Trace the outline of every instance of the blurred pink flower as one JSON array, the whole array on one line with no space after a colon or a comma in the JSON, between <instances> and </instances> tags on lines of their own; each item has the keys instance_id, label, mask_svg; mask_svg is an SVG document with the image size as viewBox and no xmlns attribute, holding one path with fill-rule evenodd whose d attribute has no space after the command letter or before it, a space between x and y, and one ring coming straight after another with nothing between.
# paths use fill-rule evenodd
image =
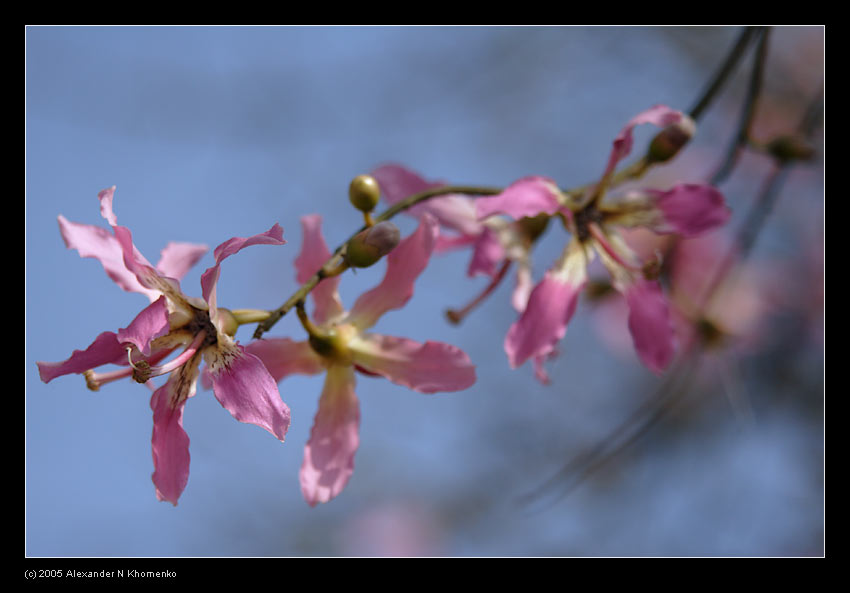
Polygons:
<instances>
[{"instance_id":1,"label":"blurred pink flower","mask_svg":"<svg viewBox=\"0 0 850 593\"><path fill-rule=\"evenodd\" d=\"M579 204L571 203L552 180L542 177L522 178L497 196L477 199L476 204L478 219L485 220L498 213L516 219L543 214L560 216L573 236L562 255L531 292L527 306L506 335L505 348L511 367L516 368L531 358L536 364L538 377L546 377L539 368L542 358L551 356L575 311L578 297L587 282L587 266L597 253L611 276L613 285L624 296L629 309L628 325L638 357L651 371L661 372L670 364L675 352L674 333L668 305L656 276L657 261L643 262L621 239L618 229L645 226L658 233L672 233L682 236L695 236L725 223L730 214L719 191L708 185L680 184L666 191L647 189L631 191L615 200L602 200L618 163L630 153L632 146L632 131L635 126L648 123L664 128L682 123L686 115L658 104L632 118L614 140L612 150L600 181L587 191Z\"/></svg>"},{"instance_id":2,"label":"blurred pink flower","mask_svg":"<svg viewBox=\"0 0 850 593\"><path fill-rule=\"evenodd\" d=\"M425 212L434 217L442 227L435 246L437 252L471 246L472 254L466 273L470 277L484 275L499 282L511 263L517 264L516 282L512 297L512 304L519 313L524 309L532 284L530 251L534 241L544 229L546 219L509 221L497 218L479 220L476 211L474 198L465 195L450 194L434 198L410 208L407 212L420 218ZM445 183L427 181L414 172L398 164L389 164L376 168L371 174L379 183L383 195L392 205L413 194L445 185Z\"/></svg>"},{"instance_id":3,"label":"blurred pink flower","mask_svg":"<svg viewBox=\"0 0 850 593\"><path fill-rule=\"evenodd\" d=\"M259 359L249 353L232 338L238 325L231 312L216 305L216 287L221 262L245 247L260 244L283 245L282 228L276 224L267 232L247 238L232 238L214 250L215 265L206 270L201 279L203 299L186 296L180 289L179 281L207 250L206 246L177 243L167 245L157 266L152 266L134 246L130 230L118 224L112 208L114 186L99 193L101 213L111 226L113 234L99 227L70 222L59 215L60 231L67 246L78 250L81 256L99 259L107 273L122 289L143 294L152 302L125 328L100 334L86 350L74 352L67 360L56 363L37 362L41 378L46 383L57 377L73 373L85 375L88 386L95 391L109 382L128 377L145 384L153 377L170 374L166 383L154 391L151 401L154 422L152 448L155 471L152 477L158 498L176 504L188 481L189 469L189 439L181 425L185 400L194 395L201 361L205 360L216 399L239 421L259 425L283 442L290 423L289 409L281 400L276 384ZM98 374L92 369L106 364L121 365L125 368ZM159 364L180 347L186 348L170 362Z\"/></svg>"},{"instance_id":4,"label":"blurred pink flower","mask_svg":"<svg viewBox=\"0 0 850 593\"><path fill-rule=\"evenodd\" d=\"M637 253L659 253L668 261L671 314L678 342L688 348L696 344L715 350L731 346L737 353L756 349L764 336L766 316L777 306L771 301L770 288L776 281L777 271L771 264L736 263L729 268L722 279L718 277L724 262L731 252L731 241L725 234L713 233L695 238L670 241L642 229L626 229L622 233L624 239ZM604 340L617 352L627 350L621 324L628 314L626 305L621 300L605 299L599 306L595 319Z\"/></svg>"},{"instance_id":5,"label":"blurred pink flower","mask_svg":"<svg viewBox=\"0 0 850 593\"><path fill-rule=\"evenodd\" d=\"M350 311L343 310L337 290L340 276L326 278L311 292L314 308L312 322L303 314L302 322L312 330L307 341L295 341L285 338L257 340L246 346L247 351L261 359L277 382L294 373L312 375L326 372L326 378L300 473L302 495L311 506L331 500L343 490L352 474L355 454L359 445L359 405L355 390L355 371L374 376L382 376L397 384L425 393L463 390L475 382L474 367L465 353L452 345L429 341L423 344L404 338L381 335L367 332L385 312L403 307L412 296L414 282L426 266L435 245L438 230L436 221L428 214L422 216L418 229L398 245L387 257L387 269L381 284L359 297ZM311 277L327 260L331 254L321 233L321 218L315 215L302 218L303 240L301 253L296 260L297 280L302 282Z\"/></svg>"},{"instance_id":6,"label":"blurred pink flower","mask_svg":"<svg viewBox=\"0 0 850 593\"><path fill-rule=\"evenodd\" d=\"M432 557L442 555L441 540L442 530L437 517L424 506L408 501L397 501L372 506L355 515L344 524L339 536L339 542L343 555L359 557Z\"/></svg>"}]
</instances>

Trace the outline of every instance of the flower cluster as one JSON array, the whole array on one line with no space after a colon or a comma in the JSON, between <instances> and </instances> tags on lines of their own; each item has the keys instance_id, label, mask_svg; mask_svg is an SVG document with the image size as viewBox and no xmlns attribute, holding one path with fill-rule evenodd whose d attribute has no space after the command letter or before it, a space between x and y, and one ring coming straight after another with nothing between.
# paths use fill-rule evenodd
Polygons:
<instances>
[{"instance_id":1,"label":"flower cluster","mask_svg":"<svg viewBox=\"0 0 850 593\"><path fill-rule=\"evenodd\" d=\"M554 180L540 176L523 177L497 195L473 199L455 195L427 203L421 209L436 214L447 229L459 233L459 238L446 238L445 246L473 244L473 258L468 273L492 273L501 262L518 264L517 284L511 299L520 316L507 331L504 346L510 366L515 368L532 359L537 377L544 383L549 380L542 363L555 353L556 345L563 337L588 278L587 267L597 255L611 276L613 286L622 294L629 308L628 326L639 358L653 372L662 372L671 362L675 353L674 333L668 304L657 277L660 264L658 260L641 261L620 235L618 228L647 227L657 233L671 233L684 237L695 237L727 222L730 213L720 192L710 185L683 183L666 190L640 189L609 199L605 192L613 182L616 165L632 152L632 131L637 125L649 123L662 128L641 166L669 160L693 134L693 122L681 113L660 104L633 117L616 137L607 163L600 180L575 196L561 191ZM530 248L551 218L558 218L571 236L559 259L535 285L532 281L529 260ZM429 185L419 176L397 165L387 165L374 171L391 200ZM496 216L505 215L510 222Z\"/></svg>"},{"instance_id":2,"label":"flower cluster","mask_svg":"<svg viewBox=\"0 0 850 593\"><path fill-rule=\"evenodd\" d=\"M222 261L251 245L284 245L283 230L276 224L264 234L226 240L213 251L215 262L201 276L202 299L183 294L179 281L207 252L206 246L170 242L155 267L135 247L129 229L119 225L112 207L115 187L99 192L101 211L111 230L58 219L65 245L100 261L108 276L124 290L143 294L150 302L125 328L101 333L90 346L57 363L37 363L42 381L69 374L82 374L91 390L126 377L152 388L154 485L159 499L176 503L189 481L189 439L181 425L186 401L195 394L198 377L236 420L261 426L283 442L290 424L290 412L276 385L291 374L326 376L300 473L301 492L309 505L327 502L340 494L351 478L359 442L360 409L355 389L356 373L380 377L423 394L467 389L477 380L470 357L450 344L376 334L370 330L386 312L401 309L413 297L414 285L435 252L470 247L472 252L466 274L490 278L485 291L465 308L449 311L449 319L457 323L500 283L511 266L516 264L516 281L510 301L519 316L507 331L504 347L512 369L532 360L538 380L549 382L543 363L554 355L588 281L588 264L598 256L629 309L627 325L639 358L651 371L662 372L675 356L673 321L658 275L658 258L641 259L628 245L619 231L636 227L684 237L697 236L724 223L730 214L720 193L710 185L681 184L665 190L641 189L610 198L606 191L623 180L614 169L631 152L633 127L647 122L663 128L630 176L637 179L647 167L671 159L695 132L690 118L665 106L656 106L632 118L617 136L600 181L578 191L562 191L552 178L525 176L494 195L473 197L456 193L416 203L410 197L442 187L399 165L386 165L354 180L349 190L352 204L363 213L365 227L334 253L325 243L318 214L301 217L302 245L295 263L296 279L304 290L293 303L307 339L259 338L243 345L234 339L240 325L281 317L288 309L282 308L278 313L219 307L216 295ZM344 309L337 288L346 269L371 266L385 259L386 270L380 284L360 295L349 310ZM554 220L570 233L561 257L535 283L532 269L532 249ZM418 218L418 228L404 239L386 216L371 218L380 195ZM117 370L97 371L103 365L116 365ZM154 378L168 376L163 385L154 385ZM307 313L307 296L312 302L312 315Z\"/></svg>"}]
</instances>

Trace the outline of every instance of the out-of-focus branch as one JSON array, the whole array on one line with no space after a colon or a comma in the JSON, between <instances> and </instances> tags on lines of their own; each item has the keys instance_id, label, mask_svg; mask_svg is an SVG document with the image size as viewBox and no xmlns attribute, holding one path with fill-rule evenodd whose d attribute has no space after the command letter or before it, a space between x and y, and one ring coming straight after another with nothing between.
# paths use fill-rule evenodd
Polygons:
<instances>
[{"instance_id":1,"label":"out-of-focus branch","mask_svg":"<svg viewBox=\"0 0 850 593\"><path fill-rule=\"evenodd\" d=\"M725 59L713 77L706 86L702 93L688 113L694 120L698 120L711 103L722 88L734 70L754 36L762 31L763 27L750 27L744 28Z\"/></svg>"},{"instance_id":2,"label":"out-of-focus branch","mask_svg":"<svg viewBox=\"0 0 850 593\"><path fill-rule=\"evenodd\" d=\"M731 141L722 163L711 179L712 185L717 185L723 182L730 175L736 164L742 150L748 143L759 96L762 86L764 68L766 61L770 28L759 31L759 37L754 64L752 69L745 99L742 108L735 134Z\"/></svg>"},{"instance_id":3,"label":"out-of-focus branch","mask_svg":"<svg viewBox=\"0 0 850 593\"><path fill-rule=\"evenodd\" d=\"M751 206L739 228L733 243L700 302L699 311L705 311L714 295L733 265L748 257L769 215L772 211L787 177L795 162L794 160L777 160L766 178L761 191ZM809 140L816 130L821 120L823 105L823 88L821 87L809 104L797 127L799 134Z\"/></svg>"}]
</instances>

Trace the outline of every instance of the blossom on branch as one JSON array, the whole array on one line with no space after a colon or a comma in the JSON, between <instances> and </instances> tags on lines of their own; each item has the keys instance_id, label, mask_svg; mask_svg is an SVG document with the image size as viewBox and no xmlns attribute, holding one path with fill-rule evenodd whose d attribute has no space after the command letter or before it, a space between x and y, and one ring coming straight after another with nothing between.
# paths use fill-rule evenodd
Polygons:
<instances>
[{"instance_id":1,"label":"blossom on branch","mask_svg":"<svg viewBox=\"0 0 850 593\"><path fill-rule=\"evenodd\" d=\"M205 361L216 399L239 421L259 425L283 442L290 423L289 409L281 400L276 384L259 359L233 339L239 324L231 311L217 306L216 289L222 261L248 245L283 245L282 228L276 224L267 232L246 238L232 238L214 249L215 264L204 272L201 279L203 299L187 296L180 290L179 281L208 250L205 246L180 243L168 243L157 266L151 265L134 246L130 230L118 224L112 206L115 187L100 192L101 213L112 228L112 233L99 227L71 222L59 215L60 232L67 246L77 250L81 256L98 259L109 276L124 290L143 294L152 302L125 328L101 333L87 349L75 351L67 360L57 363L37 362L41 378L46 383L57 377L74 373L84 375L89 389L98 390L102 385L127 377L149 385L152 378L168 374L168 381L154 391L150 404L153 414L152 452L155 470L152 477L158 498L176 504L188 481L189 469L189 439L182 426L183 411L187 398L194 396L201 360ZM107 364L120 365L118 370L95 373L96 368ZM182 352L170 361L162 362L181 347Z\"/></svg>"},{"instance_id":2,"label":"blossom on branch","mask_svg":"<svg viewBox=\"0 0 850 593\"><path fill-rule=\"evenodd\" d=\"M325 277L311 292L314 308L311 320L302 306L298 308L299 317L310 335L307 341L296 341L286 338L260 339L247 345L246 350L260 358L277 382L292 374L316 375L324 372L326 376L310 437L306 446L300 477L303 496L311 506L331 500L343 490L352 475L355 455L359 445L359 404L355 389L355 371L372 376L382 376L395 383L423 393L463 390L475 382L475 370L468 356L458 348L439 342L428 341L422 344L409 339L375 334L368 331L384 313L403 307L412 296L415 281L427 265L437 239L437 222L428 214L424 214L416 231L402 241L387 257L387 270L381 283L358 298L349 312L344 310L337 291L340 276ZM296 260L297 282L304 283L332 256L321 233L319 215L302 217L303 238L302 251Z\"/></svg>"},{"instance_id":3,"label":"blossom on branch","mask_svg":"<svg viewBox=\"0 0 850 593\"><path fill-rule=\"evenodd\" d=\"M470 246L472 250L472 256L467 269L467 276L472 277L483 275L490 278L494 284L500 282L511 264L517 264L516 281L512 296L512 304L517 311L523 311L532 287L531 250L535 241L545 230L549 218L544 216L534 216L511 221L498 218L479 220L476 211L474 198L459 194L448 194L432 198L411 208L407 212L418 217L426 213L431 215L442 225L434 251L440 252ZM414 172L400 165L388 164L377 168L370 174L379 182L382 193L390 204L394 204L413 194L445 185L441 182L429 182ZM486 293L493 289L489 286Z\"/></svg>"},{"instance_id":4,"label":"blossom on branch","mask_svg":"<svg viewBox=\"0 0 850 593\"><path fill-rule=\"evenodd\" d=\"M675 354L674 331L667 300L657 279L659 264L657 260L641 261L619 236L618 228L647 227L658 233L672 233L685 237L693 237L724 224L731 215L720 192L707 184L679 184L668 190L646 189L628 192L616 199L603 200L607 188L615 182L615 167L632 151L632 128L648 122L663 128L660 137L678 139L644 158L645 164L669 159L683 144L682 136L692 132L692 123L685 115L666 106L657 105L635 116L616 137L605 169L599 182L587 189L577 202L561 192L554 181L544 177L528 177L518 180L499 195L475 200L479 220L486 221L499 214L515 219L543 214L560 218L572 236L561 256L534 288L521 315L508 331L504 345L510 365L515 368L532 358L536 363L538 377L542 376L539 367L541 359L552 355L576 309L578 297L587 282L587 266L597 254L611 276L613 285L624 297L629 309L628 325L638 357L652 371L661 372L669 365Z\"/></svg>"}]
</instances>

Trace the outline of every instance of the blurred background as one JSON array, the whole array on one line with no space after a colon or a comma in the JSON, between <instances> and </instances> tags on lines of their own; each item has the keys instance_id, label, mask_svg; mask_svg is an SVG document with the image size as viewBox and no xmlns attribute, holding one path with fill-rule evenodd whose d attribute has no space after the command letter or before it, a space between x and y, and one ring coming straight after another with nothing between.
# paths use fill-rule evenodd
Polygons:
<instances>
[{"instance_id":1,"label":"blurred background","mask_svg":"<svg viewBox=\"0 0 850 593\"><path fill-rule=\"evenodd\" d=\"M375 332L451 343L465 350L477 365L478 383L464 392L423 395L372 377L358 376L362 423L355 473L341 496L314 509L302 500L297 476L321 387L321 378L292 377L279 385L292 414L292 425L283 446L263 430L235 422L207 390L187 402L183 424L191 440L191 475L178 507L157 501L151 481L151 413L147 388L124 380L91 393L79 375L41 383L35 361L61 361L105 331L124 327L148 301L118 288L96 262L64 248L55 217L103 226L96 193L116 184L115 213L151 262L170 240L208 244L210 252L182 282L184 293L200 297L199 275L213 263L212 248L231 237L254 235L280 222L288 245L247 249L223 263L218 302L228 308L275 308L294 291L301 215L320 213L328 242L333 248L361 224L346 198L349 179L387 162L400 162L430 179L501 187L529 173L552 176L563 188L594 181L602 171L614 136L631 116L657 103L688 110L742 30L734 27L30 27L26 28L26 133L25 554L29 556L539 556L822 555L824 519L823 188L822 131L815 134L816 159L792 169L721 314L731 314L735 338L707 355L706 363L684 375L680 405L581 480L561 470L578 455L616 443L616 428L657 395L665 382L640 365L615 308L583 299L550 369L551 386L536 383L529 364L510 371L501 343L514 318L508 281L458 328L445 322L444 309L467 303L487 282L466 277L467 250L433 258L407 308L385 315ZM753 135L763 140L794 130L824 77L824 28L780 26L772 31ZM734 131L753 58L751 49L701 121L697 137L676 161L653 172L647 185L705 180L717 166ZM770 158L747 152L722 188L734 218L714 239L728 242L772 169ZM383 275L383 264L344 277L339 291L348 306ZM558 256L568 235L554 224L534 253L537 278ZM283 319L267 336L305 337L294 315ZM638 128L634 152L638 155L654 131ZM404 234L416 227L411 217L396 218ZM245 326L236 338L249 341L254 327Z\"/></svg>"}]
</instances>

